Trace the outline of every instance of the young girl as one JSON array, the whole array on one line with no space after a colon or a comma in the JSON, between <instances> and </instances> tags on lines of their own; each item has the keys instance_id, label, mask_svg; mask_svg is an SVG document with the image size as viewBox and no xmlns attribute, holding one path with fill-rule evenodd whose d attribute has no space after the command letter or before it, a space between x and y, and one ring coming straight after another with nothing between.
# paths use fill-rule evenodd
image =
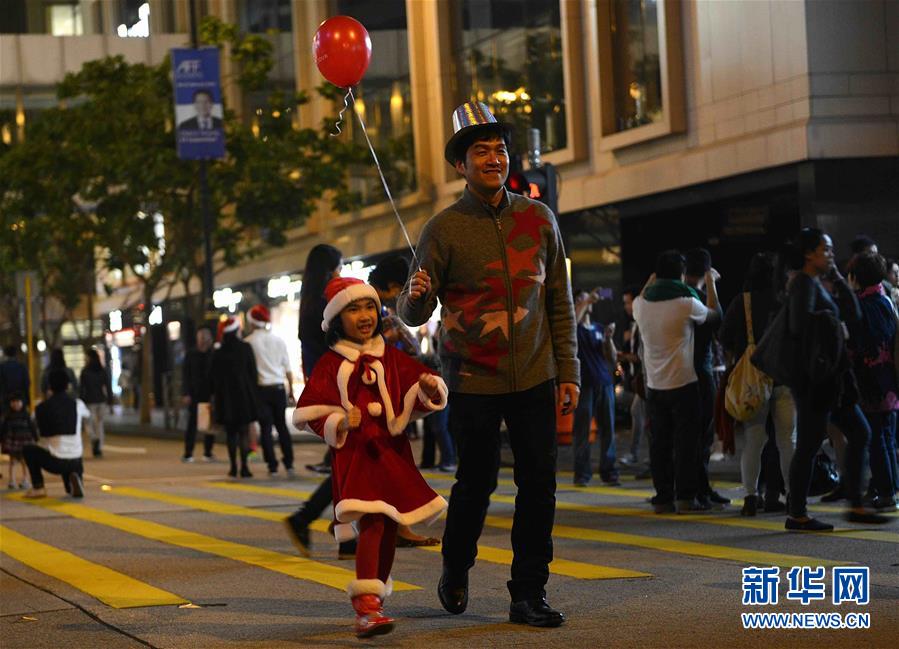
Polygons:
<instances>
[{"instance_id":1,"label":"young girl","mask_svg":"<svg viewBox=\"0 0 899 649\"><path fill-rule=\"evenodd\" d=\"M443 380L403 352L386 345L381 335L380 301L374 288L356 279L333 278L325 288L327 301L322 327L326 332L330 349L317 363L299 401L293 420L299 429L306 425L323 438L332 449L333 498L335 505L335 536L340 542L357 536L356 578L347 588L357 615L355 628L358 638L391 632L394 621L382 613L383 600L392 590L391 574L398 526L433 521L447 508L447 502L429 487L416 469L409 441L403 433L409 422L446 407L448 392Z\"/></svg>"},{"instance_id":2,"label":"young girl","mask_svg":"<svg viewBox=\"0 0 899 649\"><path fill-rule=\"evenodd\" d=\"M17 486L23 489L30 488L27 469L23 455L23 446L37 441L37 432L33 421L29 413L24 407L23 396L17 392L11 392L8 398L9 409L0 426L0 439L2 439L2 452L8 454L10 459L9 468L10 474L8 488L12 490L17 488L15 480L15 467L17 463L21 468L22 481Z\"/></svg>"}]
</instances>

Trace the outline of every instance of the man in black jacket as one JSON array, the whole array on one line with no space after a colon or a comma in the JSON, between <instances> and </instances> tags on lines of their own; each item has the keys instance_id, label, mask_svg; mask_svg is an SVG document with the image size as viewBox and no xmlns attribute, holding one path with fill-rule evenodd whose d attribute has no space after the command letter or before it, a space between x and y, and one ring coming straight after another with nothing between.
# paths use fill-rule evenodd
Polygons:
<instances>
[{"instance_id":1,"label":"man in black jacket","mask_svg":"<svg viewBox=\"0 0 899 649\"><path fill-rule=\"evenodd\" d=\"M83 475L81 432L83 420L90 418L90 413L83 402L68 395L66 391L70 379L64 370L56 369L49 373L50 397L38 405L35 413L40 436L47 440L47 449L37 445L28 445L23 448L23 454L31 476L32 488L25 494L25 498L41 498L47 495L41 470L62 476L66 492L77 498L83 497Z\"/></svg>"},{"instance_id":2,"label":"man in black jacket","mask_svg":"<svg viewBox=\"0 0 899 649\"><path fill-rule=\"evenodd\" d=\"M209 371L212 355L212 330L205 326L198 329L196 333L196 348L189 350L185 356L182 368L182 401L188 411L188 422L185 434L185 451L181 461L187 463L193 462L193 453L198 426L198 413L199 405L204 403L207 408L210 401L211 389L209 378ZM212 453L215 437L207 426L204 436L204 460L208 462L215 461Z\"/></svg>"}]
</instances>

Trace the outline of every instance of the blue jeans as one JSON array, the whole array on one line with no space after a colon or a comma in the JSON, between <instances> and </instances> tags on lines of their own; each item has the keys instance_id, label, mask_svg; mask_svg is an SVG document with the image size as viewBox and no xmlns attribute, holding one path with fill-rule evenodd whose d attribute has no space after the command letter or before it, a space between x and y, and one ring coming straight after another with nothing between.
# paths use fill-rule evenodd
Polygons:
<instances>
[{"instance_id":1,"label":"blue jeans","mask_svg":"<svg viewBox=\"0 0 899 649\"><path fill-rule=\"evenodd\" d=\"M593 385L585 384L574 414L573 431L574 459L574 482L588 482L592 476L590 457L591 449L589 438L590 422L595 416L600 447L599 473L603 481L612 481L619 477L615 469L616 455L614 422L615 424L615 394L613 385Z\"/></svg>"},{"instance_id":2,"label":"blue jeans","mask_svg":"<svg viewBox=\"0 0 899 649\"><path fill-rule=\"evenodd\" d=\"M869 412L864 414L872 432L869 449L870 454L871 486L878 496L888 498L893 495L897 481L896 468L895 438L894 433L896 422L896 412Z\"/></svg>"}]
</instances>

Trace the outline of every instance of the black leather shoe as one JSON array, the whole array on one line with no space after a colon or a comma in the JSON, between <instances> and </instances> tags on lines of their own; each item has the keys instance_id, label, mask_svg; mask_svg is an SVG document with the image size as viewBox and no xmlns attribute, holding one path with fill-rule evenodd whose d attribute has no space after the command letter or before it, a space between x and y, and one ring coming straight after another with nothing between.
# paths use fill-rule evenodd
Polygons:
<instances>
[{"instance_id":1,"label":"black leather shoe","mask_svg":"<svg viewBox=\"0 0 899 649\"><path fill-rule=\"evenodd\" d=\"M452 575L448 569L444 567L443 572L439 581L437 590L439 599L444 609L453 614L461 614L466 610L468 602L468 578L467 571L459 575Z\"/></svg>"},{"instance_id":2,"label":"black leather shoe","mask_svg":"<svg viewBox=\"0 0 899 649\"><path fill-rule=\"evenodd\" d=\"M544 596L532 599L511 603L509 615L510 622L529 625L537 627L558 627L566 621L563 614L549 606Z\"/></svg>"},{"instance_id":3,"label":"black leather shoe","mask_svg":"<svg viewBox=\"0 0 899 649\"><path fill-rule=\"evenodd\" d=\"M303 557L311 557L311 542L308 524L300 517L298 512L286 518L284 522L289 536L295 547Z\"/></svg>"}]
</instances>

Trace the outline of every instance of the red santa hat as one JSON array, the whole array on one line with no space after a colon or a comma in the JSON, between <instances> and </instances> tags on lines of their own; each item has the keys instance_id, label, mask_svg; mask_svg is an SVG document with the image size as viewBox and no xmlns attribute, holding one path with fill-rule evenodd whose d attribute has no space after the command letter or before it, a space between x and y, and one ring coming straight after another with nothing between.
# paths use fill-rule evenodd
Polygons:
<instances>
[{"instance_id":1,"label":"red santa hat","mask_svg":"<svg viewBox=\"0 0 899 649\"><path fill-rule=\"evenodd\" d=\"M266 327L271 322L271 318L269 309L263 305L259 304L251 308L247 313L247 317L250 322L255 325L262 328Z\"/></svg>"},{"instance_id":2,"label":"red santa hat","mask_svg":"<svg viewBox=\"0 0 899 649\"><path fill-rule=\"evenodd\" d=\"M216 341L221 342L223 338L224 334L236 331L240 328L240 323L238 319L232 316L226 317L228 318L220 319L218 323Z\"/></svg>"},{"instance_id":3,"label":"red santa hat","mask_svg":"<svg viewBox=\"0 0 899 649\"><path fill-rule=\"evenodd\" d=\"M325 288L325 296L328 304L324 310L322 326L322 331L327 331L331 320L335 317L347 306L355 300L367 298L374 300L380 311L381 305L377 292L372 286L358 279L338 277L330 280Z\"/></svg>"}]
</instances>

